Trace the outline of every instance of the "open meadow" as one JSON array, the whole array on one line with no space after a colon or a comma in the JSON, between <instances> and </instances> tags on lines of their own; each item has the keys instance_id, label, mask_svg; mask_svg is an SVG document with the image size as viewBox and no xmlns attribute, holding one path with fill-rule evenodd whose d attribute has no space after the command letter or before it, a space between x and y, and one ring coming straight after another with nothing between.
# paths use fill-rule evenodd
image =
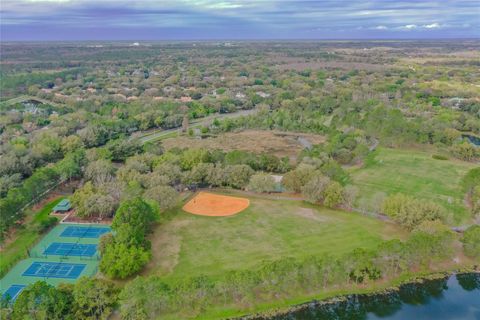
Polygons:
<instances>
[{"instance_id":1,"label":"open meadow","mask_svg":"<svg viewBox=\"0 0 480 320\"><path fill-rule=\"evenodd\" d=\"M364 167L354 170L351 174L352 183L359 188L359 194L356 205L370 208L377 206L376 197L381 198L380 194L389 195L397 193L401 193L421 199L431 200L441 205L454 215L452 223L459 224L468 222L471 218L469 211L464 200L465 194L460 185L460 181L468 170L474 168L475 164L458 160L439 160L432 158L432 153L414 150L380 148L366 158Z\"/></svg>"},{"instance_id":2,"label":"open meadow","mask_svg":"<svg viewBox=\"0 0 480 320\"><path fill-rule=\"evenodd\" d=\"M340 255L351 251L356 248L373 248L384 239L403 238L407 233L396 225L365 217L356 213L351 213L314 206L298 200L278 200L249 195L250 205L247 209L235 215L227 217L211 217L194 215L180 210L172 220L157 227L151 237L153 258L143 274L154 274L171 278L178 278L201 275L220 276L227 270L245 270L259 266L263 260L272 260L288 257L300 258L328 253L334 255ZM244 198L245 194L231 191L230 195Z\"/></svg>"}]
</instances>

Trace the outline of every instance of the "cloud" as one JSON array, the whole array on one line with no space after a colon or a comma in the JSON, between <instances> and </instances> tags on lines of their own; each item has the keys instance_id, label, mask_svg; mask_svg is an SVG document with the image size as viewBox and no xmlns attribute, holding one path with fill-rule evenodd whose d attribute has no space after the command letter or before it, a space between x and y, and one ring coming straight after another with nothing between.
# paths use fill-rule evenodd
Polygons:
<instances>
[{"instance_id":1,"label":"cloud","mask_svg":"<svg viewBox=\"0 0 480 320\"><path fill-rule=\"evenodd\" d=\"M204 39L215 38L348 38L352 37L367 38L378 36L395 38L407 33L409 37L422 37L447 35L453 37L478 37L480 33L479 8L477 0L430 0L426 1L410 0L387 1L383 0L324 0L318 1L302 0L102 0L0 0L3 4L0 8L0 21L2 29L2 39L17 39L29 37L33 40L56 34L56 30L86 39L93 36L110 34L116 37L125 34L152 35L156 40L168 37L183 39L197 36ZM98 31L92 35L91 28Z\"/></svg>"},{"instance_id":2,"label":"cloud","mask_svg":"<svg viewBox=\"0 0 480 320\"><path fill-rule=\"evenodd\" d=\"M412 24L404 25L397 28L400 30L406 30L408 31L422 29L426 30L439 29L443 27L443 26L436 22L433 23L420 25Z\"/></svg>"},{"instance_id":3,"label":"cloud","mask_svg":"<svg viewBox=\"0 0 480 320\"><path fill-rule=\"evenodd\" d=\"M424 28L429 29L435 29L440 28L440 24L435 22L435 23L424 25L423 26Z\"/></svg>"},{"instance_id":4,"label":"cloud","mask_svg":"<svg viewBox=\"0 0 480 320\"><path fill-rule=\"evenodd\" d=\"M242 8L243 6L243 5L239 3L223 2L219 2L217 3L213 3L208 6L209 8L218 9L231 9Z\"/></svg>"}]
</instances>

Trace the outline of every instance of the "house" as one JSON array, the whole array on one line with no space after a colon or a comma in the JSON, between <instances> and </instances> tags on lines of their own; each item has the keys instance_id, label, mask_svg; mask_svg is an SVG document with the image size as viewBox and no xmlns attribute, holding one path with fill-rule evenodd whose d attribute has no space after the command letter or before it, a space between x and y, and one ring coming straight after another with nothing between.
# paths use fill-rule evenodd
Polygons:
<instances>
[{"instance_id":1,"label":"house","mask_svg":"<svg viewBox=\"0 0 480 320\"><path fill-rule=\"evenodd\" d=\"M184 96L180 97L179 101L183 102L186 103L184 102L188 102L192 101L192 98L188 96Z\"/></svg>"},{"instance_id":2,"label":"house","mask_svg":"<svg viewBox=\"0 0 480 320\"><path fill-rule=\"evenodd\" d=\"M266 93L262 91L257 91L256 94L261 97L263 98L267 98L270 97L270 94Z\"/></svg>"},{"instance_id":3,"label":"house","mask_svg":"<svg viewBox=\"0 0 480 320\"><path fill-rule=\"evenodd\" d=\"M174 92L175 90L175 88L171 86L166 86L168 87L164 87L162 90L166 93Z\"/></svg>"},{"instance_id":4,"label":"house","mask_svg":"<svg viewBox=\"0 0 480 320\"><path fill-rule=\"evenodd\" d=\"M69 200L67 199L62 199L53 209L53 213L58 214L64 214L69 211L71 210L71 205Z\"/></svg>"},{"instance_id":5,"label":"house","mask_svg":"<svg viewBox=\"0 0 480 320\"><path fill-rule=\"evenodd\" d=\"M240 92L238 92L237 94L236 92L235 98L239 99L243 99L247 96L246 95Z\"/></svg>"}]
</instances>

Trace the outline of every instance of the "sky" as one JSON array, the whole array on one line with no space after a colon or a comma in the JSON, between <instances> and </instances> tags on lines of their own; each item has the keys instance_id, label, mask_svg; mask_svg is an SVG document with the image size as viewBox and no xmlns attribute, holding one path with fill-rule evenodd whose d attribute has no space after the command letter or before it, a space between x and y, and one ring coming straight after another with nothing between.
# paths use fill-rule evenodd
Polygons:
<instances>
[{"instance_id":1,"label":"sky","mask_svg":"<svg viewBox=\"0 0 480 320\"><path fill-rule=\"evenodd\" d=\"M85 0L0 0L0 41L103 40L195 40L286 39L422 39L445 38L480 38L480 0L443 0L436 1L404 0L252 0Z\"/></svg>"}]
</instances>

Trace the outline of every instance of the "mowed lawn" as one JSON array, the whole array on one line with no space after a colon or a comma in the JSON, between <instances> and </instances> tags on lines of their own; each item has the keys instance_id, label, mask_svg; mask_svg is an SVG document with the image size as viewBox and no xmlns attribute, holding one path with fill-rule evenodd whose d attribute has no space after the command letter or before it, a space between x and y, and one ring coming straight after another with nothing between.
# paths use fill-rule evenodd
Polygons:
<instances>
[{"instance_id":1,"label":"mowed lawn","mask_svg":"<svg viewBox=\"0 0 480 320\"><path fill-rule=\"evenodd\" d=\"M152 236L153 259L146 269L145 274L155 274L169 278L200 275L218 276L228 270L238 270L258 267L263 260L273 260L285 257L303 257L328 253L334 255L341 255L360 247L370 248L375 246L384 239L405 237L405 232L396 226L357 214L311 206L301 201L264 199L260 197L249 197L252 205L244 211L231 217L208 217L192 215L181 210L175 218L157 228Z\"/></svg>"},{"instance_id":2,"label":"mowed lawn","mask_svg":"<svg viewBox=\"0 0 480 320\"><path fill-rule=\"evenodd\" d=\"M453 219L452 223L459 224L468 222L471 217L469 212L465 205L464 199L465 195L460 185L461 179L469 169L474 168L476 164L455 160L437 160L432 158L432 153L419 151L379 148L366 162L366 166L351 173L352 183L359 187L359 197L356 205L368 204L373 205L375 194L382 192L387 195L402 193L422 199L429 199L443 206L453 214Z\"/></svg>"}]
</instances>

